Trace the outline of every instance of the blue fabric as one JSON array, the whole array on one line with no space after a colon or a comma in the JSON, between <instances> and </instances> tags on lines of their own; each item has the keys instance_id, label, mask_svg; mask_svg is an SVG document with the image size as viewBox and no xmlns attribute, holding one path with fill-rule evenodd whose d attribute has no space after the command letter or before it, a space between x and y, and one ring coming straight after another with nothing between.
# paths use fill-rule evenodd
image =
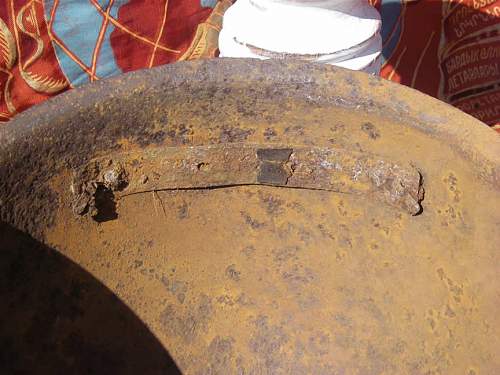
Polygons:
<instances>
[{"instance_id":1,"label":"blue fabric","mask_svg":"<svg viewBox=\"0 0 500 375\"><path fill-rule=\"evenodd\" d=\"M398 20L403 10L403 5L401 0L382 0L381 3L380 10L382 21L381 35L384 47L382 53L382 65L392 55L398 43L402 31L401 24Z\"/></svg>"},{"instance_id":2,"label":"blue fabric","mask_svg":"<svg viewBox=\"0 0 500 375\"><path fill-rule=\"evenodd\" d=\"M92 58L104 18L96 8L89 1L73 0L67 0L59 3L53 21L52 31L64 45L70 51L85 65L90 69L92 65ZM103 77L120 74L121 70L115 63L110 42L110 36L114 29L113 24L109 22L97 58L99 62L96 67L96 77ZM62 70L73 87L78 86L89 81L89 75L76 63L67 54L64 50L55 43L53 44ZM110 11L110 16L116 19L119 8L130 0L116 0ZM50 22L50 13L55 0L45 0L45 18ZM108 8L109 0L99 0L98 2L104 11Z\"/></svg>"}]
</instances>

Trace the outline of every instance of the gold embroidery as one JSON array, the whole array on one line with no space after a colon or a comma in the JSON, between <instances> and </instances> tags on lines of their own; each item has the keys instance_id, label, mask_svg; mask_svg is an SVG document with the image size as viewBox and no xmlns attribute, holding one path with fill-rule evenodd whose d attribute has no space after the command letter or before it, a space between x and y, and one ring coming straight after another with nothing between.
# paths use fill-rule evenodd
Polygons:
<instances>
[{"instance_id":1,"label":"gold embroidery","mask_svg":"<svg viewBox=\"0 0 500 375\"><path fill-rule=\"evenodd\" d=\"M21 8L16 18L16 23L21 32L33 38L36 42L36 49L33 55L31 55L25 63L20 65L20 75L31 88L36 91L50 94L58 92L67 87L68 83L64 79L59 80L46 76L42 76L27 70L35 61L39 59L43 52L44 46L43 40L40 36L40 32L36 16L36 11L32 0ZM31 32L27 30L24 24L24 16L29 7L29 13L27 18L34 27L36 32Z\"/></svg>"},{"instance_id":2,"label":"gold embroidery","mask_svg":"<svg viewBox=\"0 0 500 375\"><path fill-rule=\"evenodd\" d=\"M7 108L10 113L9 117L17 113L16 109L12 101L10 91L10 84L12 80L13 76L11 72L6 70L0 67L0 71L4 72L4 73L8 74L8 77L4 87L4 100L6 104Z\"/></svg>"},{"instance_id":3,"label":"gold embroidery","mask_svg":"<svg viewBox=\"0 0 500 375\"><path fill-rule=\"evenodd\" d=\"M149 63L149 68L153 67L155 57L157 49L163 33L166 22L168 10L169 0L166 0L165 2L163 16L161 25L155 44Z\"/></svg>"},{"instance_id":4,"label":"gold embroidery","mask_svg":"<svg viewBox=\"0 0 500 375\"><path fill-rule=\"evenodd\" d=\"M183 56L181 56L180 60L189 60L198 59L202 57L207 47L207 41L209 30L208 26L204 23L197 26L196 34L190 46Z\"/></svg>"},{"instance_id":5,"label":"gold embroidery","mask_svg":"<svg viewBox=\"0 0 500 375\"><path fill-rule=\"evenodd\" d=\"M11 69L16 61L17 56L16 51L15 40L7 26L4 21L0 17L0 56L2 59L0 67L4 67L6 69Z\"/></svg>"},{"instance_id":6,"label":"gold embroidery","mask_svg":"<svg viewBox=\"0 0 500 375\"><path fill-rule=\"evenodd\" d=\"M192 60L196 59L214 57L215 54L218 48L218 38L222 23L222 18L224 13L233 3L229 0L220 0L217 4L212 12L205 22L198 25L195 35L190 46L180 58L179 60Z\"/></svg>"},{"instance_id":7,"label":"gold embroidery","mask_svg":"<svg viewBox=\"0 0 500 375\"><path fill-rule=\"evenodd\" d=\"M20 73L22 77L31 88L38 92L42 92L50 94L58 92L65 88L67 86L67 82L64 80L57 80L51 77L47 76L42 76L38 74L27 71L21 70Z\"/></svg>"},{"instance_id":8,"label":"gold embroidery","mask_svg":"<svg viewBox=\"0 0 500 375\"><path fill-rule=\"evenodd\" d=\"M37 27L37 34L28 31L25 27L23 21L24 16L26 11L28 7L30 7L29 12L28 19L36 18L36 14L34 14L35 11L32 5L32 2L29 2L21 8L16 18L16 23L21 32L29 36L35 40L37 45L34 54L23 64L22 68L25 69L27 68L42 55L43 51L44 44L42 40L39 36L39 31Z\"/></svg>"},{"instance_id":9,"label":"gold embroidery","mask_svg":"<svg viewBox=\"0 0 500 375\"><path fill-rule=\"evenodd\" d=\"M97 0L89 0L92 4L103 17L104 17L117 28L121 30L127 34L145 43L153 46L157 46L158 49L168 52L177 53L181 52L178 50L169 48L160 44L157 45L155 42L148 39L144 37L133 31L108 14L102 9ZM51 16L51 20L54 18ZM49 31L50 33L50 26Z\"/></svg>"}]
</instances>

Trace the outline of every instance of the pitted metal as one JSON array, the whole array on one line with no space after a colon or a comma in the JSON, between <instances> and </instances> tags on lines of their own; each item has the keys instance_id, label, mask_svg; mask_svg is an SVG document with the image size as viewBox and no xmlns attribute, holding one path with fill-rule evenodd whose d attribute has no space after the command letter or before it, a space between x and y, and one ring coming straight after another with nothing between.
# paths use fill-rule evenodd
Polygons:
<instances>
[{"instance_id":1,"label":"pitted metal","mask_svg":"<svg viewBox=\"0 0 500 375\"><path fill-rule=\"evenodd\" d=\"M500 140L494 131L456 109L407 88L366 75L330 67L288 61L220 60L177 64L117 77L68 92L24 113L0 129L0 266L1 316L10 322L0 328L1 357L6 372L168 373L174 371L190 374L317 374L496 373L500 366L495 351L499 346L498 261L500 185Z\"/></svg>"}]
</instances>

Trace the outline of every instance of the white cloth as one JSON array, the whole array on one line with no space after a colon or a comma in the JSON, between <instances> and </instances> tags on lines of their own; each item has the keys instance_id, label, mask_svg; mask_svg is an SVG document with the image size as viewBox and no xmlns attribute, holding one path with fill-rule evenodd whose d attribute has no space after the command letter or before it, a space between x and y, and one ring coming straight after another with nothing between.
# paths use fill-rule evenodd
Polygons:
<instances>
[{"instance_id":1,"label":"white cloth","mask_svg":"<svg viewBox=\"0 0 500 375\"><path fill-rule=\"evenodd\" d=\"M219 46L221 57L250 57L262 59L291 57L335 65L355 70L362 70L372 73L378 73L380 69L381 40L380 33L381 23L379 13L364 0L251 0L239 0L225 12L222 30L219 37Z\"/></svg>"}]
</instances>

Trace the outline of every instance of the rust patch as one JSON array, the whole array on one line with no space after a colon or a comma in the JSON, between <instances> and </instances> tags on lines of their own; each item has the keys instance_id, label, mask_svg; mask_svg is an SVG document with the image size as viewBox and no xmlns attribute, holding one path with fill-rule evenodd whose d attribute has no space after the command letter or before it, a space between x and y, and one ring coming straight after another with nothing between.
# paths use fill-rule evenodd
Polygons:
<instances>
[{"instance_id":1,"label":"rust patch","mask_svg":"<svg viewBox=\"0 0 500 375\"><path fill-rule=\"evenodd\" d=\"M238 373L234 367L234 347L235 339L231 337L224 337L216 336L210 343L204 356L205 362L204 364L200 364L200 370L196 372L196 375L220 374L229 373Z\"/></svg>"},{"instance_id":2,"label":"rust patch","mask_svg":"<svg viewBox=\"0 0 500 375\"><path fill-rule=\"evenodd\" d=\"M97 197L100 188L119 197L145 192L173 189L193 189L248 185L269 185L283 187L319 190L361 195L373 197L392 206L403 209L412 215L416 215L422 212L421 202L424 194L422 176L413 166L404 166L373 155L329 148L309 147L275 147L242 143L181 148L162 148L143 153L139 162L131 153L116 154L112 163L107 159L96 159L75 174L73 206L75 214L81 215L90 212L92 217L97 217L99 210ZM181 207L180 216L187 215L187 211Z\"/></svg>"},{"instance_id":3,"label":"rust patch","mask_svg":"<svg viewBox=\"0 0 500 375\"><path fill-rule=\"evenodd\" d=\"M241 272L236 269L236 265L234 263L226 268L226 274L228 278L234 281L240 281L241 273Z\"/></svg>"},{"instance_id":4,"label":"rust patch","mask_svg":"<svg viewBox=\"0 0 500 375\"><path fill-rule=\"evenodd\" d=\"M375 140L376 139L380 137L380 133L378 129L372 123L368 122L366 123L364 123L361 127L362 131L366 133L370 138Z\"/></svg>"},{"instance_id":5,"label":"rust patch","mask_svg":"<svg viewBox=\"0 0 500 375\"><path fill-rule=\"evenodd\" d=\"M210 321L213 310L211 299L206 295L200 295L197 299L196 307L192 307L187 311L179 311L174 305L170 304L165 308L160 317L160 321L166 333L181 338L184 342L189 343L196 339L199 335L207 330L209 321Z\"/></svg>"},{"instance_id":6,"label":"rust patch","mask_svg":"<svg viewBox=\"0 0 500 375\"><path fill-rule=\"evenodd\" d=\"M71 190L74 196L72 203L73 212L77 215L84 215L88 214L97 221L101 222L117 218L114 192L123 190L128 184L128 178L123 166L119 163L115 163L110 159L91 163L85 167L78 169L75 173L71 187ZM131 162L135 164L135 160Z\"/></svg>"},{"instance_id":7,"label":"rust patch","mask_svg":"<svg viewBox=\"0 0 500 375\"><path fill-rule=\"evenodd\" d=\"M283 352L284 346L288 343L289 339L283 328L277 325L269 324L268 317L260 314L254 322L255 328L255 333L251 338L249 344L249 348L257 357L258 364L267 370L270 374L281 373L283 369L282 367L283 363L286 363L286 356Z\"/></svg>"},{"instance_id":8,"label":"rust patch","mask_svg":"<svg viewBox=\"0 0 500 375\"><path fill-rule=\"evenodd\" d=\"M173 65L102 81L57 97L24 113L0 130L0 218L21 229L41 233L57 252L79 264L111 290L110 297L121 299L131 310L131 318L144 321L144 331L123 323L129 321L120 309L116 318L93 294L87 300L97 314L74 315L87 328L118 324L112 336L104 329L99 347L107 351L115 345L135 343L138 361L122 350L110 357L135 367L128 372L154 373L147 366L154 358L139 337L114 341L125 333L152 332L186 373L306 374L463 372L492 373L499 367L492 348L498 347L498 308L494 303L498 279L495 264L498 213L496 207L499 178L498 141L476 121L446 106L407 89L360 74L312 64L222 60ZM84 334L52 341L54 329L61 331L69 320L67 299L47 305L50 282L29 280L39 269L60 280L64 293L64 266L57 272L36 262L15 279L10 273L29 252L24 252L7 267L6 280L28 280L21 291L36 289L41 296L39 305L50 323L48 329L22 317L34 304L10 287L5 288L6 302L0 305L18 323L6 325L16 346L6 341L8 363L30 362L39 370L42 355L54 363L55 371L74 372L63 364L81 363L84 372L95 357L111 364L94 349L81 351ZM71 212L71 204L79 196L70 192L72 172L107 156L123 166L129 184L121 190L112 186L113 172L104 179L105 163L99 164L99 173L78 180L96 183L101 193L90 192L82 198L89 218L92 207L117 201L118 220L99 224ZM224 188L230 183L259 186L258 173L265 162L290 173L285 185ZM428 193L425 214L415 220L387 205L413 213L422 191L421 170ZM262 161L256 154L259 149L293 149L287 159ZM15 358L15 349L30 344L62 353L54 358L50 350ZM225 269L234 263L241 274L238 283L229 278ZM347 318L346 328L334 319L339 313ZM380 135L373 129L360 127L369 121L377 125ZM15 306L29 306L16 315L8 312ZM428 113L436 114L443 120L432 124ZM183 202L188 203L188 217L183 219ZM114 367L101 372L121 372Z\"/></svg>"}]
</instances>

